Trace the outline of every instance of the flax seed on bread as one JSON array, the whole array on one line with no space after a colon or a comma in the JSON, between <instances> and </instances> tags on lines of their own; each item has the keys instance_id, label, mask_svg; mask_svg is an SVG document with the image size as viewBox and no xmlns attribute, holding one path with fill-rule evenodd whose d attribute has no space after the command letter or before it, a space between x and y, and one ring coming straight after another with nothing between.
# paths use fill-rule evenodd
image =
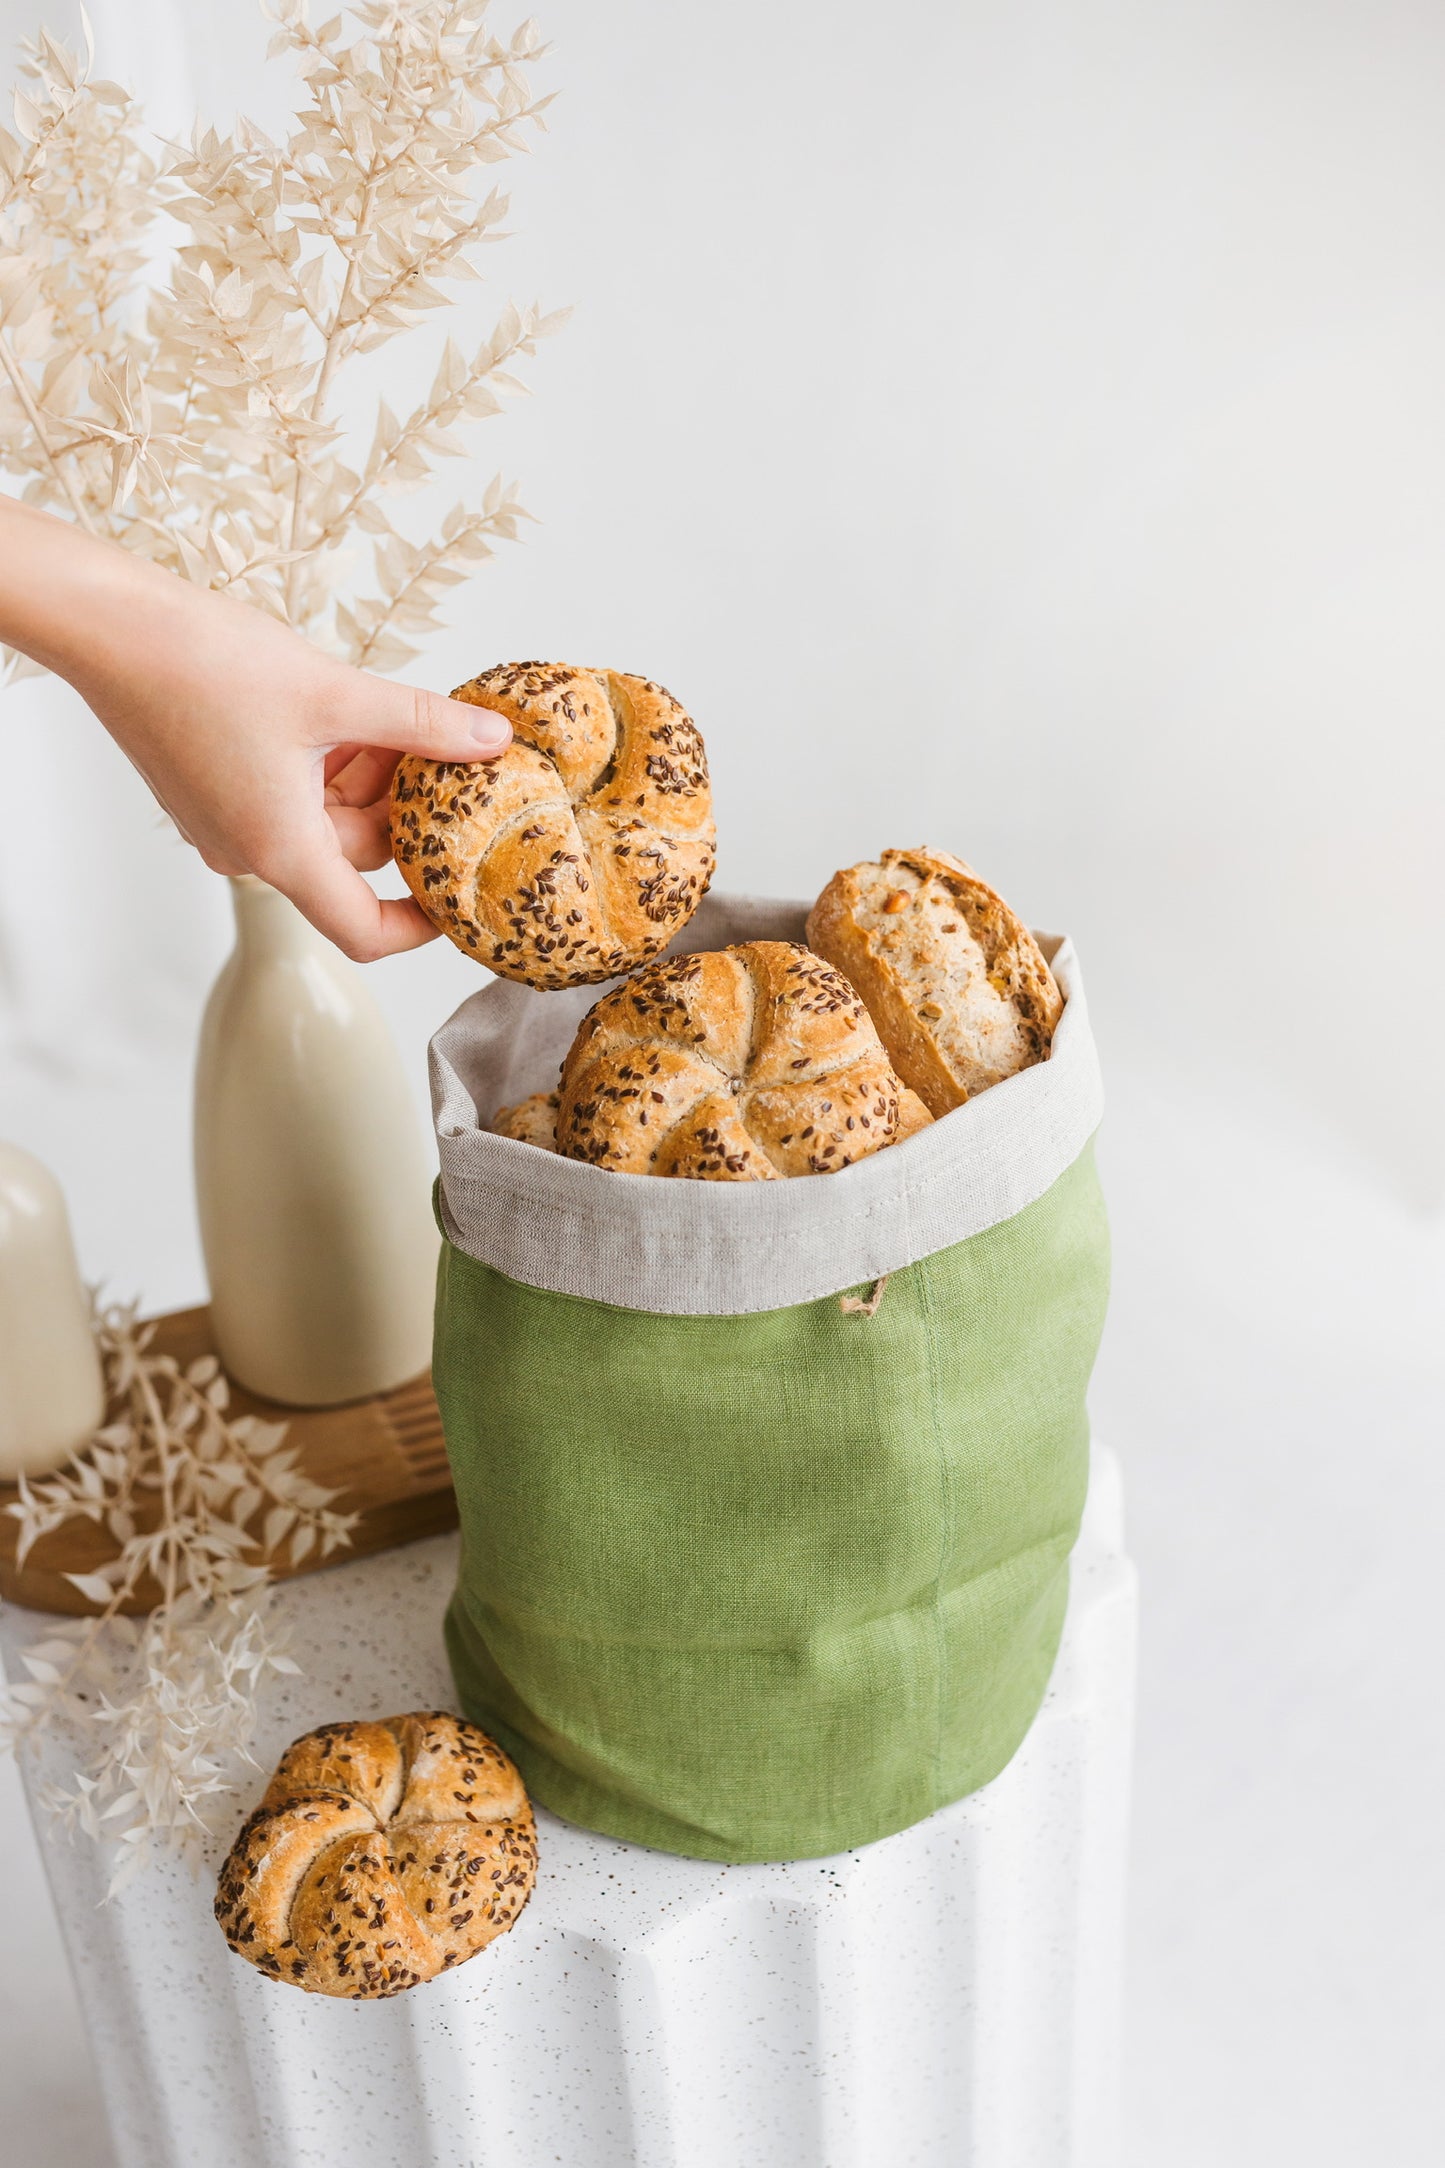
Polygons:
<instances>
[{"instance_id":1,"label":"flax seed on bread","mask_svg":"<svg viewBox=\"0 0 1445 2168\"><path fill-rule=\"evenodd\" d=\"M915 1091L905 1085L900 1089L899 1102L899 1128L893 1142L898 1143L931 1125L934 1118L923 1101Z\"/></svg>"}]
</instances>

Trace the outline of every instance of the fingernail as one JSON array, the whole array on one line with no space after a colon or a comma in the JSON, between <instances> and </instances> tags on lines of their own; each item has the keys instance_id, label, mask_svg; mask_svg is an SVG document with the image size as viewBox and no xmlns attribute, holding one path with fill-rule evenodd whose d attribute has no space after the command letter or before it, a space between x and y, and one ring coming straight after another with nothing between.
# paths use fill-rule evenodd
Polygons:
<instances>
[{"instance_id":1,"label":"fingernail","mask_svg":"<svg viewBox=\"0 0 1445 2168\"><path fill-rule=\"evenodd\" d=\"M502 751L510 741L512 733L510 725L505 718L488 710L472 724L470 733L474 743L479 749L493 753Z\"/></svg>"}]
</instances>

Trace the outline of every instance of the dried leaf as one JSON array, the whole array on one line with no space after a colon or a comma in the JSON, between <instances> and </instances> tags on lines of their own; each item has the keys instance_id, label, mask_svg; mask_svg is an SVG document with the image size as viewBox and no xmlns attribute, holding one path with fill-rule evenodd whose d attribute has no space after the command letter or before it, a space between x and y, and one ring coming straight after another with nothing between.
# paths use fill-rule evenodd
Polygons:
<instances>
[{"instance_id":1,"label":"dried leaf","mask_svg":"<svg viewBox=\"0 0 1445 2168\"><path fill-rule=\"evenodd\" d=\"M114 1592L105 1571L97 1571L83 1574L69 1572L64 1575L88 1601L101 1604L108 1604Z\"/></svg>"},{"instance_id":2,"label":"dried leaf","mask_svg":"<svg viewBox=\"0 0 1445 2168\"><path fill-rule=\"evenodd\" d=\"M295 1525L297 1520L297 1509L290 1506L276 1505L267 1512L263 1525L261 1544L266 1553L272 1553Z\"/></svg>"}]
</instances>

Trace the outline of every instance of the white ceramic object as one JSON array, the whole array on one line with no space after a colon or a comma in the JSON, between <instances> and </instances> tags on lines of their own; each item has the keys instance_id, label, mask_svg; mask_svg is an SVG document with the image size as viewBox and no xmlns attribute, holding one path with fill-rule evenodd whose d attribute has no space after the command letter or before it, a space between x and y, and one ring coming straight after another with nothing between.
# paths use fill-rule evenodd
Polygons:
<instances>
[{"instance_id":1,"label":"white ceramic object","mask_svg":"<svg viewBox=\"0 0 1445 2168\"><path fill-rule=\"evenodd\" d=\"M514 1930L467 1966L387 2003L340 2004L270 1983L227 1950L211 1917L211 1887L170 1864L152 1868L104 1907L105 1861L40 1823L42 1849L97 2057L120 2168L600 2168L1117 2168L1116 2080L1135 1625L1134 1575L1124 1556L1117 1466L1097 1456L1062 1650L1044 1707L1012 1765L986 1790L896 1837L832 1860L732 1868L684 1860L582 1832L541 1813L538 1887ZM265 1769L291 1737L323 1720L449 1703L439 1624L456 1566L450 1536L288 1584L277 1595L308 1676L271 1688L256 1752ZM13 1609L0 1616L7 1661L43 1623ZM64 1776L74 1755L58 1740L41 1773Z\"/></svg>"},{"instance_id":2,"label":"white ceramic object","mask_svg":"<svg viewBox=\"0 0 1445 2168\"><path fill-rule=\"evenodd\" d=\"M295 1406L332 1406L389 1389L420 1373L429 1364L438 1237L430 1211L431 1174L420 1121L397 1049L362 976L279 893L250 876L233 881L238 941L209 998L195 1077L195 1166L197 1199L217 1347L229 1374L257 1394Z\"/></svg>"},{"instance_id":3,"label":"white ceramic object","mask_svg":"<svg viewBox=\"0 0 1445 2168\"><path fill-rule=\"evenodd\" d=\"M91 1324L90 1302L80 1275L63 1195L55 1178L37 1159L17 1146L0 1141L0 1481L52 1471L95 1432L105 1413L103 1379Z\"/></svg>"}]
</instances>

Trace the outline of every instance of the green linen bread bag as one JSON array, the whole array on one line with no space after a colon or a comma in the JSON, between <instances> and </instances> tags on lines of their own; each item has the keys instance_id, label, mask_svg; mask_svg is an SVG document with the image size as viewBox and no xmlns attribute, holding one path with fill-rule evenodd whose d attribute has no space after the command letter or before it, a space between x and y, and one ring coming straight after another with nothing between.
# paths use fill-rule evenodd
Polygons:
<instances>
[{"instance_id":1,"label":"green linen bread bag","mask_svg":"<svg viewBox=\"0 0 1445 2168\"><path fill-rule=\"evenodd\" d=\"M1009 1762L1040 1706L1060 1637L1089 1461L1085 1393L1107 1299L1107 1229L1090 1147L1102 1100L1078 970L1068 942L1042 942L1066 1001L1050 1055L903 1142L826 1177L732 1184L614 1174L490 1132L497 1107L549 1087L596 987L545 993L497 980L465 1003L431 1045L442 1229L434 1374L460 1508L463 1556L446 1634L462 1709L514 1755L535 1797L575 1823L680 1854L736 1862L827 1855L884 1837L985 1784ZM690 952L753 939L802 939L804 906L712 896L673 947ZM877 1307L857 1303L887 1275Z\"/></svg>"}]
</instances>

